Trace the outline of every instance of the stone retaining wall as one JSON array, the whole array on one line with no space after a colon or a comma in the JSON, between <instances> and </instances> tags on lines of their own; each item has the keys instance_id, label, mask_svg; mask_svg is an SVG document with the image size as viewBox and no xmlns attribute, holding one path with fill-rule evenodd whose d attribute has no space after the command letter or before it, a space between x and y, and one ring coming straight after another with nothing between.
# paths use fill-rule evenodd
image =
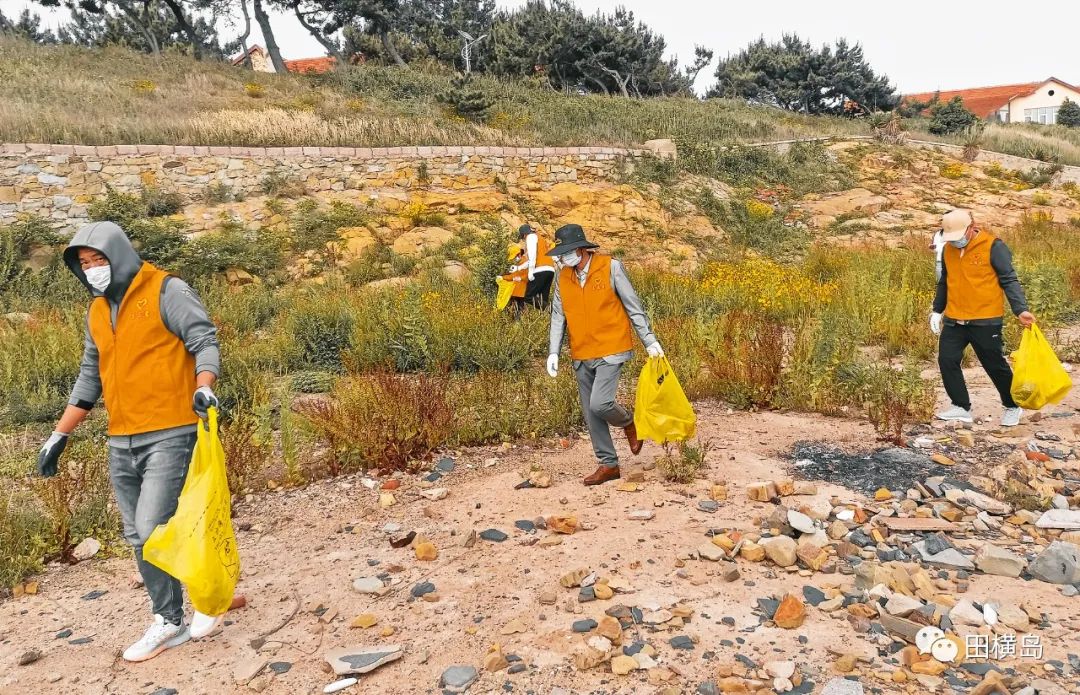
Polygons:
<instances>
[{"instance_id":1,"label":"stone retaining wall","mask_svg":"<svg viewBox=\"0 0 1080 695\"><path fill-rule=\"evenodd\" d=\"M51 221L59 229L68 230L87 220L87 205L110 186L121 192L136 192L149 185L180 194L189 202L200 203L211 186L220 184L245 197L264 195L264 183L271 173L290 183L300 183L308 193L426 187L453 190L493 188L503 183L526 189L543 189L565 181L587 183L612 178L624 158L640 156L646 151L603 147L509 147L465 146L362 148L340 147L214 147L151 145L84 146L36 144L4 144L0 146L0 226L32 213Z\"/></svg>"}]
</instances>

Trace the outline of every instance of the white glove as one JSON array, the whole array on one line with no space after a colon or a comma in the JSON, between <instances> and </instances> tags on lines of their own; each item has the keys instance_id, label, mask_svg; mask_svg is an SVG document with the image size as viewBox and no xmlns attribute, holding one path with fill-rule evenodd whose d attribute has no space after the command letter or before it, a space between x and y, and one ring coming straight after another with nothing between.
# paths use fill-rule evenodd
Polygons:
<instances>
[{"instance_id":1,"label":"white glove","mask_svg":"<svg viewBox=\"0 0 1080 695\"><path fill-rule=\"evenodd\" d=\"M930 329L934 335L938 335L941 333L943 321L943 314L935 312L932 312L929 317Z\"/></svg>"},{"instance_id":2,"label":"white glove","mask_svg":"<svg viewBox=\"0 0 1080 695\"><path fill-rule=\"evenodd\" d=\"M532 282L533 281L535 280L535 273L531 271L528 274L528 281Z\"/></svg>"},{"instance_id":3,"label":"white glove","mask_svg":"<svg viewBox=\"0 0 1080 695\"><path fill-rule=\"evenodd\" d=\"M664 357L665 354L659 342L655 342L646 348L647 354L652 358L657 358Z\"/></svg>"},{"instance_id":4,"label":"white glove","mask_svg":"<svg viewBox=\"0 0 1080 695\"><path fill-rule=\"evenodd\" d=\"M559 358L558 354L550 354L547 359L546 367L549 375L554 378L557 377L559 362Z\"/></svg>"},{"instance_id":5,"label":"white glove","mask_svg":"<svg viewBox=\"0 0 1080 695\"><path fill-rule=\"evenodd\" d=\"M193 409L200 418L204 420L208 420L208 410L210 407L219 408L220 406L218 399L212 390L209 386L201 386L193 393Z\"/></svg>"}]
</instances>

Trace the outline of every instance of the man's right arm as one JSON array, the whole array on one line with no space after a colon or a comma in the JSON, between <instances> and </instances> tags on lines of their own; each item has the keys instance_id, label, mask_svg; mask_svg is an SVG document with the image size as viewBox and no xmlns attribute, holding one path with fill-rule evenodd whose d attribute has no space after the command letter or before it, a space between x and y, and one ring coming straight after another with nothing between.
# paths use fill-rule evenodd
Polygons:
<instances>
[{"instance_id":1,"label":"man's right arm","mask_svg":"<svg viewBox=\"0 0 1080 695\"><path fill-rule=\"evenodd\" d=\"M932 307L933 313L943 314L947 304L947 269L944 261L942 261L940 278L938 278L935 296Z\"/></svg>"},{"instance_id":2,"label":"man's right arm","mask_svg":"<svg viewBox=\"0 0 1080 695\"><path fill-rule=\"evenodd\" d=\"M80 367L80 371L69 398L68 405L55 427L55 431L65 434L69 434L85 419L100 397L102 392L99 369L99 356L97 348L91 336L87 325L84 336L84 349Z\"/></svg>"},{"instance_id":3,"label":"man's right arm","mask_svg":"<svg viewBox=\"0 0 1080 695\"><path fill-rule=\"evenodd\" d=\"M561 301L561 295L559 285L560 274L556 273L554 282L554 286L549 337L549 355L560 353L563 341L565 329L565 317Z\"/></svg>"}]
</instances>

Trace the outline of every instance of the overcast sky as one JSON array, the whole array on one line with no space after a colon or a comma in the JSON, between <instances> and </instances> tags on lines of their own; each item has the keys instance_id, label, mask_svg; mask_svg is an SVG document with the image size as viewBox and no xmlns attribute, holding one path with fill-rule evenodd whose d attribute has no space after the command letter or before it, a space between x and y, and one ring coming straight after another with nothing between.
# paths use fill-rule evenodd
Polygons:
<instances>
[{"instance_id":1,"label":"overcast sky","mask_svg":"<svg viewBox=\"0 0 1080 695\"><path fill-rule=\"evenodd\" d=\"M863 0L631 0L575 0L585 13L610 12L621 4L667 39L669 51L685 63L692 58L695 43L713 48L718 57L734 52L762 34L769 40L793 32L817 45L842 37L861 43L872 68L887 75L902 93L1037 81L1052 75L1076 85L1080 80L1080 0L1045 0L1034 5L1015 3L998 5L951 2L947 0L909 0L900 3L870 2ZM325 54L317 42L300 27L291 15L273 15L271 20L285 58L311 57ZM27 5L43 15L52 27L64 20L62 12L43 9L27 0L0 0L5 14L16 14ZM699 76L697 87L702 92L713 80L710 68ZM496 0L500 7L522 6L526 0ZM223 39L240 33L222 26ZM261 43L257 25L251 43Z\"/></svg>"}]
</instances>

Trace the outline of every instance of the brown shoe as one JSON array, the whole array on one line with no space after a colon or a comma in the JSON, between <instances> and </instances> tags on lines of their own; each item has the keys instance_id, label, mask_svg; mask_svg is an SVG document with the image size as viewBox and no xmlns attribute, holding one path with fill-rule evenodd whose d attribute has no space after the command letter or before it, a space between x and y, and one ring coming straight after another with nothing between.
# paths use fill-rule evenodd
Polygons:
<instances>
[{"instance_id":1,"label":"brown shoe","mask_svg":"<svg viewBox=\"0 0 1080 695\"><path fill-rule=\"evenodd\" d=\"M635 424L632 423L624 428L624 432L626 436L632 454L636 455L640 453L643 445L642 441L638 439Z\"/></svg>"},{"instance_id":2,"label":"brown shoe","mask_svg":"<svg viewBox=\"0 0 1080 695\"><path fill-rule=\"evenodd\" d=\"M616 480L620 478L620 469L618 466L612 467L600 465L592 474L584 478L583 483L587 486L599 485L612 480Z\"/></svg>"}]
</instances>

